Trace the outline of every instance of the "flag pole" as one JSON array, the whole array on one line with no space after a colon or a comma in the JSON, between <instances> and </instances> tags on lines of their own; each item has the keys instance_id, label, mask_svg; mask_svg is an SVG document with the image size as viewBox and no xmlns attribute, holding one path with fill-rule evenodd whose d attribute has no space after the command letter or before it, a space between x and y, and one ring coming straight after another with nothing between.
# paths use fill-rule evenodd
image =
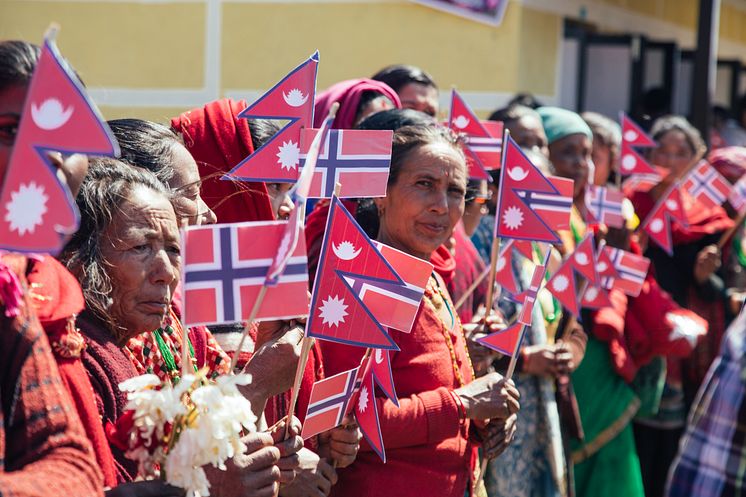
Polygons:
<instances>
[{"instance_id":1,"label":"flag pole","mask_svg":"<svg viewBox=\"0 0 746 497\"><path fill-rule=\"evenodd\" d=\"M298 393L306 367L309 355L314 339L305 335L302 340L301 354L295 375L293 388L291 392L291 397L288 409L285 439L290 435L290 420L294 414L295 408L297 403ZM338 196L341 191L342 184L338 182L335 184L334 197Z\"/></svg>"},{"instance_id":2,"label":"flag pole","mask_svg":"<svg viewBox=\"0 0 746 497\"><path fill-rule=\"evenodd\" d=\"M466 290L459 298L454 307L458 311L468 298L468 297L472 295L478 286L480 285L490 272L490 268L485 268L484 270L478 277Z\"/></svg>"}]
</instances>

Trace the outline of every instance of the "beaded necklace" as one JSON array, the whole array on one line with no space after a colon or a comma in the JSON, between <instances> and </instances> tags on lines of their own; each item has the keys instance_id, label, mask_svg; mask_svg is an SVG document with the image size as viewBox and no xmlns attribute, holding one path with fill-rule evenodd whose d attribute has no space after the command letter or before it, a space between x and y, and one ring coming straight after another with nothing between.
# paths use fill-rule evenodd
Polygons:
<instances>
[{"instance_id":1,"label":"beaded necklace","mask_svg":"<svg viewBox=\"0 0 746 497\"><path fill-rule=\"evenodd\" d=\"M455 344L451 337L450 330L457 325L460 329L460 321L457 314L453 310L447 295L444 295L436 278L431 276L424 292L425 300L434 310L441 324L441 331L443 335L451 357L453 371L460 388L466 384L456 358ZM464 349L468 362L472 378L475 377L473 365L465 341L464 344ZM451 319L451 324L450 328L446 325L441 316L441 310L445 307Z\"/></svg>"},{"instance_id":2,"label":"beaded necklace","mask_svg":"<svg viewBox=\"0 0 746 497\"><path fill-rule=\"evenodd\" d=\"M153 332L157 346L160 352L164 362L165 369L174 384L178 383L180 379L180 370L175 361L175 355L181 351L172 350L172 346L166 343L162 335L163 332L169 335L174 335L174 330L170 324L164 328L159 328ZM182 340L187 340L191 359L194 359L195 353L188 335L181 332ZM191 360L195 373L198 371L195 360ZM173 341L170 342L173 346Z\"/></svg>"}]
</instances>

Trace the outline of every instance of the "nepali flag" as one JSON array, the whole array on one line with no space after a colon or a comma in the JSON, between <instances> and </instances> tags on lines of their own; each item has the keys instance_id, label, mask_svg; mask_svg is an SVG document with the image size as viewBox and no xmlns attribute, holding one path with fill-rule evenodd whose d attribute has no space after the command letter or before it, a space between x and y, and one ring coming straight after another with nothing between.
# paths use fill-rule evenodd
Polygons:
<instances>
[{"instance_id":1,"label":"nepali flag","mask_svg":"<svg viewBox=\"0 0 746 497\"><path fill-rule=\"evenodd\" d=\"M731 185L726 179L709 164L705 161L701 161L698 166L691 171L685 180L683 186L690 195L701 202L709 208L719 206L729 198L731 191Z\"/></svg>"},{"instance_id":2,"label":"nepali flag","mask_svg":"<svg viewBox=\"0 0 746 497\"><path fill-rule=\"evenodd\" d=\"M306 327L306 336L352 345L385 349L398 349L380 320L381 316L374 315L361 296L363 286L367 284L369 289L376 286L383 287L392 298L408 301L411 295L410 289L357 223L335 195L332 200L314 286L309 318Z\"/></svg>"},{"instance_id":3,"label":"nepali flag","mask_svg":"<svg viewBox=\"0 0 746 497\"><path fill-rule=\"evenodd\" d=\"M356 380L360 366L314 383L311 393L308 407L301 433L302 438L306 439L334 428L342 423L347 412L349 402L355 390Z\"/></svg>"},{"instance_id":4,"label":"nepali flag","mask_svg":"<svg viewBox=\"0 0 746 497\"><path fill-rule=\"evenodd\" d=\"M298 66L261 97L240 113L237 117L249 119L272 119L289 121L282 129L259 148L243 160L224 176L223 180L234 180L268 182L287 182L294 183L298 177L298 168L300 164L300 155L301 131L305 128L311 128L313 124L313 116L316 88L316 78L319 59L319 55L316 51L310 58Z\"/></svg>"},{"instance_id":5,"label":"nepali flag","mask_svg":"<svg viewBox=\"0 0 746 497\"><path fill-rule=\"evenodd\" d=\"M391 160L393 131L387 130L330 130L322 144L316 164L308 196L310 198L330 198L334 192L336 183L342 184L338 197L343 198L384 197L386 193ZM301 172L305 166L309 147L316 133L316 129L304 129L301 138L301 152L300 156Z\"/></svg>"},{"instance_id":6,"label":"nepali flag","mask_svg":"<svg viewBox=\"0 0 746 497\"><path fill-rule=\"evenodd\" d=\"M623 111L620 116L622 131L622 151L620 165L622 175L641 174L656 174L655 170L633 147L648 148L655 147L656 143L642 128L629 118Z\"/></svg>"},{"instance_id":7,"label":"nepali flag","mask_svg":"<svg viewBox=\"0 0 746 497\"><path fill-rule=\"evenodd\" d=\"M237 322L247 319L262 287L286 229L286 221L268 221L187 227L182 231L184 266L184 320L186 326L219 324ZM283 273L277 278L276 285L268 288L256 319L261 320L286 319L308 315L308 280L305 238L302 233Z\"/></svg>"},{"instance_id":8,"label":"nepali flag","mask_svg":"<svg viewBox=\"0 0 746 497\"><path fill-rule=\"evenodd\" d=\"M537 195L547 195L551 198L560 196L558 190L525 155L512 138L508 136L504 151L496 214L495 237L552 242L556 242L560 239L554 231L558 229L555 223L549 224L536 211L536 205L548 203L546 198L536 198Z\"/></svg>"},{"instance_id":9,"label":"nepali flag","mask_svg":"<svg viewBox=\"0 0 746 497\"><path fill-rule=\"evenodd\" d=\"M359 297L382 325L404 332L409 333L414 323L425 289L434 269L431 263L379 242L373 241L374 245L402 280L407 289L397 287L392 290L387 284L380 284L370 281L363 283L360 287ZM352 284L351 279L347 280Z\"/></svg>"},{"instance_id":10,"label":"nepali flag","mask_svg":"<svg viewBox=\"0 0 746 497\"><path fill-rule=\"evenodd\" d=\"M657 174L655 168L635 150L630 146L623 142L620 165L621 174L626 175L639 174L652 175Z\"/></svg>"},{"instance_id":11,"label":"nepali flag","mask_svg":"<svg viewBox=\"0 0 746 497\"><path fill-rule=\"evenodd\" d=\"M496 351L504 355L512 357L515 351L520 349L519 343L522 339L524 329L526 325L518 322L509 326L503 330L498 331L477 339L478 343L488 348Z\"/></svg>"},{"instance_id":12,"label":"nepali flag","mask_svg":"<svg viewBox=\"0 0 746 497\"><path fill-rule=\"evenodd\" d=\"M399 408L398 397L396 393L391 365L390 351L379 349L372 349L371 359L372 369L372 373L376 383L390 400Z\"/></svg>"},{"instance_id":13,"label":"nepali flag","mask_svg":"<svg viewBox=\"0 0 746 497\"><path fill-rule=\"evenodd\" d=\"M495 281L499 284L501 288L513 295L519 294L519 289L517 279L514 271L513 254L514 242L517 240L509 240L501 246L498 255L496 266Z\"/></svg>"},{"instance_id":14,"label":"nepali flag","mask_svg":"<svg viewBox=\"0 0 746 497\"><path fill-rule=\"evenodd\" d=\"M478 139L475 143L467 141L465 149L469 170L469 179L492 181L487 169L496 169L500 167L500 154L495 148L502 148L501 132L499 136L493 136L481 122L472 110L454 88L452 95L450 112L448 122L448 127L455 132ZM481 149L479 154L472 145Z\"/></svg>"},{"instance_id":15,"label":"nepali flag","mask_svg":"<svg viewBox=\"0 0 746 497\"><path fill-rule=\"evenodd\" d=\"M647 192L659 183L662 178L661 174L656 173L654 174L634 174L626 179L622 184L622 191L626 197L630 197L637 191Z\"/></svg>"},{"instance_id":16,"label":"nepali flag","mask_svg":"<svg viewBox=\"0 0 746 497\"><path fill-rule=\"evenodd\" d=\"M585 202L589 218L589 222L596 224L604 224L609 227L616 228L624 228L623 205L625 197L623 193L616 188L600 186L590 185L586 191Z\"/></svg>"},{"instance_id":17,"label":"nepali flag","mask_svg":"<svg viewBox=\"0 0 746 497\"><path fill-rule=\"evenodd\" d=\"M580 243L576 247L573 253L569 256L567 260L574 270L588 280L590 284L594 285L599 283L599 278L596 269L596 258L593 240L593 233L589 231Z\"/></svg>"},{"instance_id":18,"label":"nepali flag","mask_svg":"<svg viewBox=\"0 0 746 497\"><path fill-rule=\"evenodd\" d=\"M619 275L612 260L611 259L609 253L603 240L599 244L596 254L596 270L599 277L603 283L606 278L617 278Z\"/></svg>"},{"instance_id":19,"label":"nepali flag","mask_svg":"<svg viewBox=\"0 0 746 497\"><path fill-rule=\"evenodd\" d=\"M363 434L373 450L377 453L385 464L386 458L378 414L377 404L375 394L375 380L373 372L373 358L368 358L365 365L365 370L362 376L361 383L357 396L355 400L354 410L358 425Z\"/></svg>"},{"instance_id":20,"label":"nepali flag","mask_svg":"<svg viewBox=\"0 0 746 497\"><path fill-rule=\"evenodd\" d=\"M617 277L607 277L602 280L602 287L609 289L617 289L622 291L627 295L635 297L639 295L646 278L650 265L650 260L642 256L616 248L605 246L602 251L609 256L607 257L612 263L617 273Z\"/></svg>"},{"instance_id":21,"label":"nepali flag","mask_svg":"<svg viewBox=\"0 0 746 497\"><path fill-rule=\"evenodd\" d=\"M623 142L630 146L647 148L654 147L658 144L637 124L623 112L621 112L620 116L622 132L622 138Z\"/></svg>"},{"instance_id":22,"label":"nepali flag","mask_svg":"<svg viewBox=\"0 0 746 497\"><path fill-rule=\"evenodd\" d=\"M579 307L577 293L577 289L574 272L573 265L568 257L559 267L547 283L546 288L557 298L559 302L575 316L579 316Z\"/></svg>"},{"instance_id":23,"label":"nepali flag","mask_svg":"<svg viewBox=\"0 0 746 497\"><path fill-rule=\"evenodd\" d=\"M58 151L65 155L77 153L110 156L119 156L119 148L116 140L72 69L62 57L54 43L55 29L49 31L41 49L41 53L29 87L15 141L6 171L0 171L0 249L29 253L58 253L71 235L77 231L79 224L79 214L67 184L59 180L57 167L49 160L48 152Z\"/></svg>"},{"instance_id":24,"label":"nepali flag","mask_svg":"<svg viewBox=\"0 0 746 497\"><path fill-rule=\"evenodd\" d=\"M580 307L595 310L612 306L612 304L607 291L601 288L594 286L588 286L585 291L581 299Z\"/></svg>"},{"instance_id":25,"label":"nepali flag","mask_svg":"<svg viewBox=\"0 0 746 497\"><path fill-rule=\"evenodd\" d=\"M731 205L737 212L741 213L746 207L746 175L739 180L739 181L734 184L731 192L728 198L728 200Z\"/></svg>"},{"instance_id":26,"label":"nepali flag","mask_svg":"<svg viewBox=\"0 0 746 497\"><path fill-rule=\"evenodd\" d=\"M683 226L688 226L687 217L684 208L678 184L677 182L659 200L643 223L642 228L649 236L654 241L669 255L673 255L673 247L671 231L671 222L676 221Z\"/></svg>"}]
</instances>

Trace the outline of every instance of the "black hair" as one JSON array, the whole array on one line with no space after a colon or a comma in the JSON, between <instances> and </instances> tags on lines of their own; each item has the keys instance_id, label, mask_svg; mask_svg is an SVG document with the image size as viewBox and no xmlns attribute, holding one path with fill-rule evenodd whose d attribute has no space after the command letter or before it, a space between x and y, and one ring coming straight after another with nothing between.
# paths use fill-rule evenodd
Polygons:
<instances>
[{"instance_id":1,"label":"black hair","mask_svg":"<svg viewBox=\"0 0 746 497\"><path fill-rule=\"evenodd\" d=\"M406 85L412 83L420 84L437 89L437 85L431 76L423 70L415 66L409 65L400 64L388 66L382 69L372 76L371 79L383 82L393 89L397 94Z\"/></svg>"},{"instance_id":2,"label":"black hair","mask_svg":"<svg viewBox=\"0 0 746 497\"><path fill-rule=\"evenodd\" d=\"M516 105L521 105L535 110L545 105L537 99L533 94L527 93L517 93L508 103L508 107Z\"/></svg>"},{"instance_id":3,"label":"black hair","mask_svg":"<svg viewBox=\"0 0 746 497\"><path fill-rule=\"evenodd\" d=\"M165 186L174 177L173 161L173 150L175 145L183 143L178 135L171 129L163 125L145 120L132 118L107 121L109 126L119 142L121 153L120 161L130 165L140 167L151 171Z\"/></svg>"},{"instance_id":4,"label":"black hair","mask_svg":"<svg viewBox=\"0 0 746 497\"><path fill-rule=\"evenodd\" d=\"M535 117L541 123L541 117L533 108L518 104L511 104L493 112L488 119L495 121L501 121L507 126L514 122L519 120L524 117L529 116Z\"/></svg>"},{"instance_id":5,"label":"black hair","mask_svg":"<svg viewBox=\"0 0 746 497\"><path fill-rule=\"evenodd\" d=\"M11 86L21 86L28 85L31 79L40 56L41 51L40 47L34 44L23 41L13 40L7 41L0 41L0 89L4 89Z\"/></svg>"},{"instance_id":6,"label":"black hair","mask_svg":"<svg viewBox=\"0 0 746 497\"><path fill-rule=\"evenodd\" d=\"M594 136L594 141L598 139L602 145L617 150L621 147L622 136L621 135L621 128L618 123L596 112L585 112L580 115L590 128Z\"/></svg>"},{"instance_id":7,"label":"black hair","mask_svg":"<svg viewBox=\"0 0 746 497\"><path fill-rule=\"evenodd\" d=\"M355 120L356 122L360 120L360 118L368 105L375 101L379 99L385 99L393 104L390 98L379 91L375 90L366 90L361 93L360 100L357 107L356 111Z\"/></svg>"},{"instance_id":8,"label":"black hair","mask_svg":"<svg viewBox=\"0 0 746 497\"><path fill-rule=\"evenodd\" d=\"M651 136L655 141L659 141L664 135L672 131L679 131L683 133L693 155L695 155L706 146L698 129L693 126L686 118L676 115L668 115L659 118L654 122L650 132Z\"/></svg>"},{"instance_id":9,"label":"black hair","mask_svg":"<svg viewBox=\"0 0 746 497\"><path fill-rule=\"evenodd\" d=\"M248 122L252 143L255 150L263 145L282 128L280 126L276 121L265 119L250 119Z\"/></svg>"},{"instance_id":10,"label":"black hair","mask_svg":"<svg viewBox=\"0 0 746 497\"><path fill-rule=\"evenodd\" d=\"M355 128L363 130L390 130L394 131L404 126L426 126L437 125L437 121L427 114L411 109L390 109L370 115L358 124Z\"/></svg>"}]
</instances>

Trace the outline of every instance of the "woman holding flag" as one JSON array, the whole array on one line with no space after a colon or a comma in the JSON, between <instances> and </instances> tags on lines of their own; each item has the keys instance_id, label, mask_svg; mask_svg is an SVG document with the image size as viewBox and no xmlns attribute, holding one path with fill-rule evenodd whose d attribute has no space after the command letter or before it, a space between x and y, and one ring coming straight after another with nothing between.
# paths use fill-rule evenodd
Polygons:
<instances>
[{"instance_id":1,"label":"woman holding flag","mask_svg":"<svg viewBox=\"0 0 746 497\"><path fill-rule=\"evenodd\" d=\"M387 448L387 461L384 465L366 443L354 464L339 472L340 480L331 495L379 496L383 492L393 495L404 495L415 489L425 495L460 497L470 494L476 462L476 447L481 439L488 454L499 454L511 439L519 406L517 389L495 372L474 381L463 332L452 302L442 279L434 273L428 284L411 333L390 332L401 350L390 354L393 379L397 388L399 408L390 400L377 398L381 432ZM436 126L407 126L395 132L387 196L374 200L379 224L377 240L424 260L430 260L431 254L447 240L463 212L466 187L466 163L458 141L450 131ZM322 346L327 374L331 375L358 365L363 350L324 341Z\"/></svg>"}]
</instances>

